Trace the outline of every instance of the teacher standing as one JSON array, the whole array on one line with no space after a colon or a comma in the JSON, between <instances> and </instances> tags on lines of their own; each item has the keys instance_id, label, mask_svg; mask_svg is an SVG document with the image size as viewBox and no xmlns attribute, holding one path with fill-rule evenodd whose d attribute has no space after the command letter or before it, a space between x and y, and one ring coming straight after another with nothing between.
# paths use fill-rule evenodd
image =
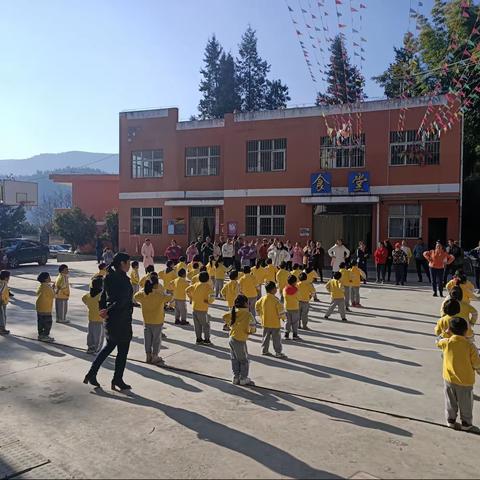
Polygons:
<instances>
[{"instance_id":1,"label":"teacher standing","mask_svg":"<svg viewBox=\"0 0 480 480\"><path fill-rule=\"evenodd\" d=\"M331 258L332 271L335 272L339 271L341 263L345 262L345 259L349 257L350 253L349 249L344 246L342 240L338 239L335 244L328 250L328 254Z\"/></svg>"},{"instance_id":2,"label":"teacher standing","mask_svg":"<svg viewBox=\"0 0 480 480\"><path fill-rule=\"evenodd\" d=\"M154 264L154 249L149 238L147 238L141 248L141 254L143 258L143 265L145 269L149 266Z\"/></svg>"},{"instance_id":3,"label":"teacher standing","mask_svg":"<svg viewBox=\"0 0 480 480\"><path fill-rule=\"evenodd\" d=\"M111 389L130 390L131 386L122 381L132 335L132 323L133 305L132 300L133 290L127 273L130 268L130 256L125 253L117 253L107 271L100 300L100 316L105 319L106 338L107 342L96 358L84 379L84 383L89 383L96 387L101 387L96 378L99 368L116 347L117 349L114 374L111 384Z\"/></svg>"}]
</instances>

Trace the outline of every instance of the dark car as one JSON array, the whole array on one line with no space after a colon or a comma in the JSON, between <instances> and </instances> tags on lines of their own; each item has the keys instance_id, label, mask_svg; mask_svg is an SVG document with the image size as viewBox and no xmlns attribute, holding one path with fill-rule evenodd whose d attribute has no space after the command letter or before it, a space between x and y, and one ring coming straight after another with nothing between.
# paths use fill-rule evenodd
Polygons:
<instances>
[{"instance_id":1,"label":"dark car","mask_svg":"<svg viewBox=\"0 0 480 480\"><path fill-rule=\"evenodd\" d=\"M29 263L37 263L42 266L47 263L49 255L49 247L37 241L24 239L3 239L0 243L0 263L2 263L9 268L17 268L19 265Z\"/></svg>"}]
</instances>

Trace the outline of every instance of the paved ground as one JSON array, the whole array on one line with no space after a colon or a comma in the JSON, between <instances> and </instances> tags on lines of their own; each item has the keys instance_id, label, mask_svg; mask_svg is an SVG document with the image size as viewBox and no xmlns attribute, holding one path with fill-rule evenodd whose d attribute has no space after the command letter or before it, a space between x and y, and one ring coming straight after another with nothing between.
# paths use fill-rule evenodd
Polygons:
<instances>
[{"instance_id":1,"label":"paved ground","mask_svg":"<svg viewBox=\"0 0 480 480\"><path fill-rule=\"evenodd\" d=\"M93 357L84 354L87 322L85 309L80 300L95 266L92 262L71 263L72 297L69 308L70 325L54 325L52 332L59 344L49 345L36 342L34 302L38 267L26 266L16 271L11 283L16 296L8 311L11 336L0 338L0 433L0 477L30 469L23 478L61 477L136 478L147 477L194 478L350 478L372 478L358 472L381 478L475 478L480 474L480 460L476 453L480 445L480 437L443 428L443 399L440 355L434 345L433 329L442 299L432 297L427 286L400 287L367 285L361 292L365 307L351 315L347 325L334 315L327 321L322 318L328 298L322 285L317 286L322 303L312 305L311 332L302 333L303 343L284 345L289 361L260 356L260 335L255 335L249 343L252 377L261 388L240 388L229 383L231 377L226 335L219 320L226 308L222 302L211 308L214 348L193 346L193 329L172 326L172 317L167 315L167 338L162 355L171 369L161 369L144 364L141 311L135 310L134 337L125 379L135 387L129 396L106 389L97 391L80 383ZM99 375L100 383L108 386L113 362L109 361ZM480 423L480 408L476 401L475 416ZM57 264L46 266L53 274Z\"/></svg>"}]
</instances>

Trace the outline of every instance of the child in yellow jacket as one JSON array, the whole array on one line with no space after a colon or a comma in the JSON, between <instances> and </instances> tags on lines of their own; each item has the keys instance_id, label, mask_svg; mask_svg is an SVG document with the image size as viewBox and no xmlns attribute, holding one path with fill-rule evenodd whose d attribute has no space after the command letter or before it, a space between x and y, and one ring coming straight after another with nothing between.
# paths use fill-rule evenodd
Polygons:
<instances>
[{"instance_id":1,"label":"child in yellow jacket","mask_svg":"<svg viewBox=\"0 0 480 480\"><path fill-rule=\"evenodd\" d=\"M148 265L145 269L146 274L141 278L139 282L139 286L140 288L144 288L147 280L150 280L152 273L155 273L155 269L154 265Z\"/></svg>"},{"instance_id":2,"label":"child in yellow jacket","mask_svg":"<svg viewBox=\"0 0 480 480\"><path fill-rule=\"evenodd\" d=\"M299 264L295 263L294 265L293 263L292 269L290 273L295 276L299 279L300 274L304 271L301 269Z\"/></svg>"},{"instance_id":3,"label":"child in yellow jacket","mask_svg":"<svg viewBox=\"0 0 480 480\"><path fill-rule=\"evenodd\" d=\"M299 313L299 303L297 283L297 278L291 274L287 280L287 286L285 287L283 292L284 304L287 319L285 329L285 339L289 339L290 331L293 331L293 340L301 340L298 334L298 330L300 318Z\"/></svg>"},{"instance_id":4,"label":"child in yellow jacket","mask_svg":"<svg viewBox=\"0 0 480 480\"><path fill-rule=\"evenodd\" d=\"M251 272L251 268L248 266L243 266L243 275L239 281L239 285L240 293L244 295L248 298L248 306L249 310L255 320L255 304L257 300L258 291L257 290L258 284L255 276Z\"/></svg>"},{"instance_id":5,"label":"child in yellow jacket","mask_svg":"<svg viewBox=\"0 0 480 480\"><path fill-rule=\"evenodd\" d=\"M238 273L235 269L229 272L229 281L224 286L221 291L221 296L227 301L227 305L230 310L235 304L235 300L240 293L238 279ZM224 324L223 329L225 331L229 331L229 328L227 324Z\"/></svg>"},{"instance_id":6,"label":"child in yellow jacket","mask_svg":"<svg viewBox=\"0 0 480 480\"><path fill-rule=\"evenodd\" d=\"M271 281L276 282L277 269L273 264L273 262L271 258L266 259L266 264L264 268L264 276L263 281L266 283Z\"/></svg>"},{"instance_id":7,"label":"child in yellow jacket","mask_svg":"<svg viewBox=\"0 0 480 480\"><path fill-rule=\"evenodd\" d=\"M445 410L446 421L449 428L480 434L480 430L473 425L473 386L475 382L475 371L480 372L480 358L476 347L465 338L468 330L468 324L463 318L455 317L450 320L448 329L450 336L439 340L437 346L443 351L443 367ZM458 411L460 411L461 425L456 422Z\"/></svg>"},{"instance_id":8,"label":"child in yellow jacket","mask_svg":"<svg viewBox=\"0 0 480 480\"><path fill-rule=\"evenodd\" d=\"M265 269L263 265L263 261L259 259L258 258L255 265L251 270L252 275L255 277L257 288L257 301L261 296L261 287L265 280Z\"/></svg>"},{"instance_id":9,"label":"child in yellow jacket","mask_svg":"<svg viewBox=\"0 0 480 480\"><path fill-rule=\"evenodd\" d=\"M97 353L102 349L104 341L104 323L99 313L100 310L99 305L103 284L103 277L97 277L92 280L89 293L85 294L82 298L83 303L88 307L88 318L87 349L87 354L93 354Z\"/></svg>"},{"instance_id":10,"label":"child in yellow jacket","mask_svg":"<svg viewBox=\"0 0 480 480\"><path fill-rule=\"evenodd\" d=\"M197 262L193 262L188 265L187 273L187 277L193 284L193 278L200 273L201 264Z\"/></svg>"},{"instance_id":11,"label":"child in yellow jacket","mask_svg":"<svg viewBox=\"0 0 480 480\"><path fill-rule=\"evenodd\" d=\"M223 262L222 257L219 257L215 264L214 274L215 286L215 298L221 298L221 292L223 288L224 284L225 276L227 270Z\"/></svg>"},{"instance_id":12,"label":"child in yellow jacket","mask_svg":"<svg viewBox=\"0 0 480 480\"><path fill-rule=\"evenodd\" d=\"M324 318L328 319L335 309L337 307L341 316L342 321L346 322L347 320L346 316L345 297L345 290L343 285L341 281L342 277L342 273L340 271L333 273L333 278L327 282L325 286L326 290L330 293L331 297L331 303L325 314Z\"/></svg>"},{"instance_id":13,"label":"child in yellow jacket","mask_svg":"<svg viewBox=\"0 0 480 480\"><path fill-rule=\"evenodd\" d=\"M340 281L344 289L344 295L345 307L346 311L350 311L349 307L351 300L351 276L349 271L345 262L342 262L339 266L339 272L341 273L341 277Z\"/></svg>"},{"instance_id":14,"label":"child in yellow jacket","mask_svg":"<svg viewBox=\"0 0 480 480\"><path fill-rule=\"evenodd\" d=\"M69 270L67 265L63 264L58 268L59 274L56 279L55 284L55 300L56 322L59 323L70 323L66 318L68 307L68 302L70 294L69 279Z\"/></svg>"},{"instance_id":15,"label":"child in yellow jacket","mask_svg":"<svg viewBox=\"0 0 480 480\"><path fill-rule=\"evenodd\" d=\"M7 322L7 306L9 302L10 296L8 285L11 273L7 270L2 270L0 273L0 335L7 335L11 332L6 328Z\"/></svg>"},{"instance_id":16,"label":"child in yellow jacket","mask_svg":"<svg viewBox=\"0 0 480 480\"><path fill-rule=\"evenodd\" d=\"M147 281L143 290L135 294L135 301L141 305L142 309L142 315L144 322L144 343L147 363L159 366L164 364L163 360L159 355L161 347L162 329L164 323L165 315L164 305L172 299L172 296L165 294L162 290L153 288L158 281L158 277L152 276L151 280Z\"/></svg>"},{"instance_id":17,"label":"child in yellow jacket","mask_svg":"<svg viewBox=\"0 0 480 480\"><path fill-rule=\"evenodd\" d=\"M453 288L457 286L461 288L463 293L463 301L471 304L471 300L475 298L474 291L474 285L470 282L465 274L461 270L457 270L452 280L451 280L446 284L446 288L449 294L450 294Z\"/></svg>"},{"instance_id":18,"label":"child in yellow jacket","mask_svg":"<svg viewBox=\"0 0 480 480\"><path fill-rule=\"evenodd\" d=\"M276 281L278 290L280 293L280 300L283 304L284 299L283 295L285 287L288 285L288 277L290 276L290 272L287 270L287 266L286 262L282 262L280 265L276 275Z\"/></svg>"},{"instance_id":19,"label":"child in yellow jacket","mask_svg":"<svg viewBox=\"0 0 480 480\"><path fill-rule=\"evenodd\" d=\"M249 386L255 386L254 382L249 377L249 365L247 343L248 336L256 331L253 318L248 308L248 299L244 295L240 295L235 299L235 304L232 308L231 312L224 315L224 321L230 328L230 337L229 341L233 378L232 382L234 385Z\"/></svg>"},{"instance_id":20,"label":"child in yellow jacket","mask_svg":"<svg viewBox=\"0 0 480 480\"><path fill-rule=\"evenodd\" d=\"M276 296L277 290L275 282L270 281L265 284L266 294L257 301L255 306L257 314L259 315L263 329L262 351L262 355L272 355L269 353L270 339L272 339L276 358L288 358L282 351L281 328L281 320L285 320L285 312L283 306Z\"/></svg>"},{"instance_id":21,"label":"child in yellow jacket","mask_svg":"<svg viewBox=\"0 0 480 480\"><path fill-rule=\"evenodd\" d=\"M178 263L175 266L177 273L182 269L184 269L186 272L188 267L186 262L186 258L185 256L181 256L179 259Z\"/></svg>"},{"instance_id":22,"label":"child in yellow jacket","mask_svg":"<svg viewBox=\"0 0 480 480\"><path fill-rule=\"evenodd\" d=\"M193 305L193 318L196 337L196 344L199 345L203 344L208 345L212 345L210 338L210 327L208 315L208 306L214 302L214 292L209 282L209 277L208 272L204 271L199 274L198 282L191 285L186 289L186 293Z\"/></svg>"},{"instance_id":23,"label":"child in yellow jacket","mask_svg":"<svg viewBox=\"0 0 480 480\"><path fill-rule=\"evenodd\" d=\"M360 300L360 288L362 281L366 279L366 274L359 268L356 260L352 260L350 269L349 267L350 283L350 287L351 301L352 307L362 307Z\"/></svg>"},{"instance_id":24,"label":"child in yellow jacket","mask_svg":"<svg viewBox=\"0 0 480 480\"><path fill-rule=\"evenodd\" d=\"M178 272L178 276L173 282L173 296L175 304L175 324L184 325L189 325L189 322L187 320L187 313L186 290L190 284L186 278L186 270L182 268Z\"/></svg>"},{"instance_id":25,"label":"child in yellow jacket","mask_svg":"<svg viewBox=\"0 0 480 480\"><path fill-rule=\"evenodd\" d=\"M435 333L438 337L447 338L450 336L448 329L451 318L456 317L462 318L466 321L469 328L465 336L472 343L474 343L474 336L473 327L478 319L478 314L475 308L468 304L452 297L452 298L445 300L442 305L441 316L435 328Z\"/></svg>"},{"instance_id":26,"label":"child in yellow jacket","mask_svg":"<svg viewBox=\"0 0 480 480\"><path fill-rule=\"evenodd\" d=\"M139 262L137 261L132 261L131 264L131 269L129 273L129 276L132 287L133 292L133 296L139 291L140 287ZM136 303L133 298L133 305L139 307L140 305Z\"/></svg>"},{"instance_id":27,"label":"child in yellow jacket","mask_svg":"<svg viewBox=\"0 0 480 480\"><path fill-rule=\"evenodd\" d=\"M306 272L301 272L299 276L299 281L297 285L298 290L299 308L299 315L300 319L299 324L299 328L303 328L305 330L311 330L308 326L308 318L310 306L310 301L316 292L314 287L312 283L308 281Z\"/></svg>"},{"instance_id":28,"label":"child in yellow jacket","mask_svg":"<svg viewBox=\"0 0 480 480\"><path fill-rule=\"evenodd\" d=\"M51 327L53 322L52 318L53 304L55 297L55 292L53 287L51 278L48 272L42 272L38 275L37 280L40 284L37 290L36 308L37 316L38 340L49 343L54 342L54 338L50 336Z\"/></svg>"},{"instance_id":29,"label":"child in yellow jacket","mask_svg":"<svg viewBox=\"0 0 480 480\"><path fill-rule=\"evenodd\" d=\"M107 273L107 264L104 262L102 262L98 264L98 270L91 278L90 284L89 285L89 289L92 285L92 283L94 279L99 277L103 279L106 275Z\"/></svg>"}]
</instances>

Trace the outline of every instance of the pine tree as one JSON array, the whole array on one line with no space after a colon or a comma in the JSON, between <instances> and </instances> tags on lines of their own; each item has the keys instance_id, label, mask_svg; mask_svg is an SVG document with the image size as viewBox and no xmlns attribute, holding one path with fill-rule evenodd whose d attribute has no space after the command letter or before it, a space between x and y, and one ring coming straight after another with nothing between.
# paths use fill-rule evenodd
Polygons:
<instances>
[{"instance_id":1,"label":"pine tree","mask_svg":"<svg viewBox=\"0 0 480 480\"><path fill-rule=\"evenodd\" d=\"M259 110L265 108L265 101L267 90L267 75L270 69L270 65L259 56L257 49L257 41L256 32L249 26L243 35L239 48L239 56L236 62L236 71L238 86L238 90L241 100L241 111L250 111Z\"/></svg>"},{"instance_id":2,"label":"pine tree","mask_svg":"<svg viewBox=\"0 0 480 480\"><path fill-rule=\"evenodd\" d=\"M326 92L318 94L316 102L317 105L328 104L339 104L355 102L365 98L363 90L366 81L356 66L351 64L345 46L345 40L343 35L339 34L334 39L330 47L330 62L327 75L328 86Z\"/></svg>"},{"instance_id":3,"label":"pine tree","mask_svg":"<svg viewBox=\"0 0 480 480\"><path fill-rule=\"evenodd\" d=\"M267 80L267 85L265 101L265 108L268 110L273 110L286 107L287 102L291 99L289 95L289 90L287 85L282 84L281 80L278 79L273 81Z\"/></svg>"},{"instance_id":4,"label":"pine tree","mask_svg":"<svg viewBox=\"0 0 480 480\"><path fill-rule=\"evenodd\" d=\"M226 54L223 52L219 62L219 81L217 95L217 99L216 116L220 118L224 116L225 113L231 113L240 109L240 99L237 90L234 59L230 53Z\"/></svg>"},{"instance_id":5,"label":"pine tree","mask_svg":"<svg viewBox=\"0 0 480 480\"><path fill-rule=\"evenodd\" d=\"M220 70L220 61L223 50L214 34L208 41L206 46L204 60L205 67L200 70L200 72L203 77L200 83L199 89L203 96L199 103L198 109L199 109L201 119L216 118L218 109L218 94Z\"/></svg>"}]
</instances>

